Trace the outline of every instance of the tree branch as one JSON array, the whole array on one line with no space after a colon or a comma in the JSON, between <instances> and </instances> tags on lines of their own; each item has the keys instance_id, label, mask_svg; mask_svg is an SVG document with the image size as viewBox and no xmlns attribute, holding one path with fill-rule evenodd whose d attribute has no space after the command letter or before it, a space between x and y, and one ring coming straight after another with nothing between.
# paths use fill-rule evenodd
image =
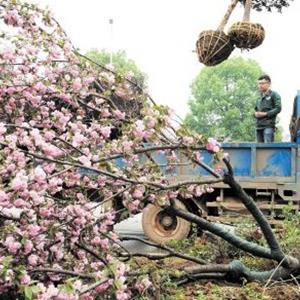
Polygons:
<instances>
[{"instance_id":1,"label":"tree branch","mask_svg":"<svg viewBox=\"0 0 300 300\"><path fill-rule=\"evenodd\" d=\"M80 292L80 295L82 295L96 288L102 284L104 284L110 280L108 279L104 279L106 280L101 280L96 282L90 286L84 289Z\"/></svg>"},{"instance_id":2,"label":"tree branch","mask_svg":"<svg viewBox=\"0 0 300 300\"><path fill-rule=\"evenodd\" d=\"M123 241L128 241L133 240L138 241L147 245L158 248L165 251L169 252L169 255L187 260L192 261L198 264L204 264L208 263L204 260L199 258L194 257L179 253L173 250L173 249L163 245L156 244L152 242L148 241L145 240L140 238L134 237L122 236L124 237L120 237L120 240ZM161 257L157 256L157 259L160 259L164 257ZM137 254L136 256L142 256L142 255ZM133 255L135 254L130 254Z\"/></svg>"},{"instance_id":3,"label":"tree branch","mask_svg":"<svg viewBox=\"0 0 300 300\"><path fill-rule=\"evenodd\" d=\"M220 237L236 247L247 252L252 254L256 256L270 259L274 259L274 257L270 250L266 248L251 242L249 242L233 234L219 226L213 223L211 223L200 217L184 210L176 208L175 203L171 207L167 208L172 215L178 216L186 220L197 224L200 228L208 231Z\"/></svg>"},{"instance_id":4,"label":"tree branch","mask_svg":"<svg viewBox=\"0 0 300 300\"><path fill-rule=\"evenodd\" d=\"M27 272L30 273L54 273L68 275L77 277L87 279L95 279L95 276L88 274L80 273L72 271L59 269L47 268L38 268L36 269L27 269Z\"/></svg>"},{"instance_id":5,"label":"tree branch","mask_svg":"<svg viewBox=\"0 0 300 300\"><path fill-rule=\"evenodd\" d=\"M277 262L281 262L283 259L283 266L289 267L289 264L297 264L297 261L289 257L285 256L268 221L262 212L257 206L253 198L246 194L246 193L239 184L234 178L232 168L228 160L224 159L224 161L230 173L224 175L224 183L228 184L232 189L235 193L237 197L241 200L244 205L254 218L260 227L265 238L270 248L272 256Z\"/></svg>"},{"instance_id":6,"label":"tree branch","mask_svg":"<svg viewBox=\"0 0 300 300\"><path fill-rule=\"evenodd\" d=\"M75 241L75 245L84 250L93 256L97 259L101 261L104 265L107 265L107 261L98 255L98 253L97 253L91 249L84 245L80 243L76 242Z\"/></svg>"}]
</instances>

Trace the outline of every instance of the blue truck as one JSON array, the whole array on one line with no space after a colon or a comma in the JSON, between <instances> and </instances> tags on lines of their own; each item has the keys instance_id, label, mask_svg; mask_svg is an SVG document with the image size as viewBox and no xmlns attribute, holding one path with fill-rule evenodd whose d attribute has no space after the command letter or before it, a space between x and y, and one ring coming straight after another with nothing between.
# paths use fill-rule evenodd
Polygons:
<instances>
[{"instance_id":1,"label":"blue truck","mask_svg":"<svg viewBox=\"0 0 300 300\"><path fill-rule=\"evenodd\" d=\"M273 224L281 221L284 208L288 207L292 210L298 212L300 207L300 90L294 100L293 110L290 125L291 142L273 143L222 143L222 148L229 154L235 177L243 188L254 198L258 205ZM202 216L213 221L230 223L235 221L247 213L242 205L227 185L220 183L213 185L214 191L197 198L177 200L177 204L182 208ZM152 240L160 243L175 239L179 240L187 237L191 229L191 224L183 219L174 217L155 205L151 204L143 211L142 223L145 234ZM186 163L174 169L169 178L175 182L194 178L200 175L205 179L212 177L208 171L201 167L192 167ZM211 165L213 160L212 155L206 151L202 151L202 156L206 164ZM158 164L162 166L166 164L166 157L156 154L154 158Z\"/></svg>"}]
</instances>

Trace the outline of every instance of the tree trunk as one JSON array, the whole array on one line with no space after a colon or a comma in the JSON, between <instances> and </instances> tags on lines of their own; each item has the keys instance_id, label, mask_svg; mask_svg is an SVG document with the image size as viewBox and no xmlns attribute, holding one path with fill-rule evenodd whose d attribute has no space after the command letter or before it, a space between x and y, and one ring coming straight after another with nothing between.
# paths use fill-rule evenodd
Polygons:
<instances>
[{"instance_id":1,"label":"tree trunk","mask_svg":"<svg viewBox=\"0 0 300 300\"><path fill-rule=\"evenodd\" d=\"M228 8L226 13L223 18L217 30L223 31L225 26L226 26L227 23L231 14L232 14L232 12L236 6L238 2L238 0L232 0L232 1Z\"/></svg>"},{"instance_id":2,"label":"tree trunk","mask_svg":"<svg viewBox=\"0 0 300 300\"><path fill-rule=\"evenodd\" d=\"M250 20L250 13L252 5L252 0L246 0L245 5L243 20L245 22L249 22Z\"/></svg>"}]
</instances>

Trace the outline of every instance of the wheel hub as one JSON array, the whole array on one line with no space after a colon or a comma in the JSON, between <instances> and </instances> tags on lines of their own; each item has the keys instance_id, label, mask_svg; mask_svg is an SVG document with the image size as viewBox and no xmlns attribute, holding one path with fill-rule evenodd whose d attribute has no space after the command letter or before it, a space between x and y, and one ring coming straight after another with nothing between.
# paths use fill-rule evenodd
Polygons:
<instances>
[{"instance_id":1,"label":"wheel hub","mask_svg":"<svg viewBox=\"0 0 300 300\"><path fill-rule=\"evenodd\" d=\"M156 228L162 232L167 233L167 232L170 233L175 229L177 225L177 218L170 215L165 211L163 210L157 214L156 221Z\"/></svg>"},{"instance_id":2,"label":"wheel hub","mask_svg":"<svg viewBox=\"0 0 300 300\"><path fill-rule=\"evenodd\" d=\"M181 240L187 237L190 231L191 227L190 223L180 218L175 215L170 214L169 209L163 209L153 204L149 204L148 210L144 210L142 217L142 223L145 234L148 237L153 241L157 243L165 243L175 239L176 240ZM187 210L183 203L176 199L176 204L180 209Z\"/></svg>"},{"instance_id":3,"label":"wheel hub","mask_svg":"<svg viewBox=\"0 0 300 300\"><path fill-rule=\"evenodd\" d=\"M172 225L173 221L171 216L164 216L162 220L163 221L161 221L164 226L168 227Z\"/></svg>"}]
</instances>

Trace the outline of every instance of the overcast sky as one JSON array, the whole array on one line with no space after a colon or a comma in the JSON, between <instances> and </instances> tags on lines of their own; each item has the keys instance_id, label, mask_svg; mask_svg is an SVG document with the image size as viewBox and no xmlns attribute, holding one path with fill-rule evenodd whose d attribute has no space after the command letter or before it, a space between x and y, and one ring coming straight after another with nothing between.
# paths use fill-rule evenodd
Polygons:
<instances>
[{"instance_id":1,"label":"overcast sky","mask_svg":"<svg viewBox=\"0 0 300 300\"><path fill-rule=\"evenodd\" d=\"M166 104L174 109L183 118L188 110L188 102L190 91L189 85L204 66L198 62L197 55L193 52L198 35L202 30L215 29L220 21L230 1L226 0L87 0L35 0L34 2L49 7L68 34L73 42L84 54L89 48L110 49L112 44L114 50L124 49L127 53L149 77L149 92L158 103ZM290 7L284 9L282 13L252 12L252 21L261 23L266 31L266 37L264 43L254 50L242 52L236 48L231 56L241 56L255 59L272 78L274 90L278 91L282 97L283 110L280 114L280 122L287 134L293 99L300 87L300 42L299 33L300 1L294 0ZM243 13L242 6L238 5L228 24L240 20ZM109 21L112 17L114 21L113 34L110 30Z\"/></svg>"}]
</instances>

